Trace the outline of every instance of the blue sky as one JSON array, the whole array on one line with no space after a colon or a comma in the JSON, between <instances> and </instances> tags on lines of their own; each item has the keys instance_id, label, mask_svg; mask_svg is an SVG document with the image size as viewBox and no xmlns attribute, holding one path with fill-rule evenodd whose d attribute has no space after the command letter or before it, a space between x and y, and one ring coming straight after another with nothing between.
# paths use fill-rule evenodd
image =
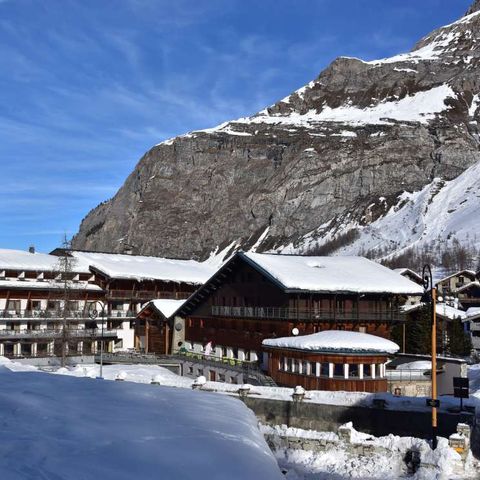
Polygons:
<instances>
[{"instance_id":1,"label":"blue sky","mask_svg":"<svg viewBox=\"0 0 480 480\"><path fill-rule=\"evenodd\" d=\"M39 251L47 251L60 244L63 234L74 235L83 216L100 202L113 196L142 155L153 145L165 139L191 130L210 127L230 119L252 114L312 80L337 56L344 55L369 59L380 58L409 50L419 38L435 28L453 21L464 13L472 1L464 0L180 0L0 0L0 160L2 184L0 192L0 248L25 248L34 243Z\"/></svg>"}]
</instances>

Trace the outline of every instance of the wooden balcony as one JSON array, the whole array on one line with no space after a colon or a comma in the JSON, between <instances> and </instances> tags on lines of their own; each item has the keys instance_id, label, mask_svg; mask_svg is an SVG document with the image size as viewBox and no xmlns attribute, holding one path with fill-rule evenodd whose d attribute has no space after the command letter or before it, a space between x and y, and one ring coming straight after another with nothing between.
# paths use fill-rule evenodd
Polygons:
<instances>
[{"instance_id":1,"label":"wooden balcony","mask_svg":"<svg viewBox=\"0 0 480 480\"><path fill-rule=\"evenodd\" d=\"M163 291L141 290L111 290L107 292L106 297L109 300L138 300L147 301L155 299L185 299L189 297L191 293L187 292L169 292Z\"/></svg>"},{"instance_id":2,"label":"wooden balcony","mask_svg":"<svg viewBox=\"0 0 480 480\"><path fill-rule=\"evenodd\" d=\"M329 310L301 309L281 307L244 307L222 306L211 306L211 312L212 316L244 318L279 319L316 322L397 322L405 320L404 314L398 309L388 309L380 311L367 312L334 310Z\"/></svg>"}]
</instances>

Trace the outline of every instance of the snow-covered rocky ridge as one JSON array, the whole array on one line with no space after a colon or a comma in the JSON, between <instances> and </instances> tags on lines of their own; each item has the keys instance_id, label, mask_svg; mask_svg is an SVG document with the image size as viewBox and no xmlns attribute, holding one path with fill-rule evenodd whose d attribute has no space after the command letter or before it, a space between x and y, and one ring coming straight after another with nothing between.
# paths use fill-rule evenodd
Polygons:
<instances>
[{"instance_id":1,"label":"snow-covered rocky ridge","mask_svg":"<svg viewBox=\"0 0 480 480\"><path fill-rule=\"evenodd\" d=\"M366 218L352 219L348 214L340 221L332 219L338 223L332 231L329 222L307 235L294 246L290 245L283 249L285 253L324 244L334 239L336 234L340 232L344 233L354 229L359 233L358 238L349 244L338 249L336 253L342 255L351 255L366 252L378 252L377 257L394 255L411 248L420 248L426 245L447 246L453 239L469 247L480 249L480 224L477 220L480 216L480 162L475 164L455 179L448 181L436 178L420 190L412 192L401 192L390 206L385 197L378 197L367 209L365 213ZM382 214L370 223L367 217L375 215L374 211Z\"/></svg>"},{"instance_id":2,"label":"snow-covered rocky ridge","mask_svg":"<svg viewBox=\"0 0 480 480\"><path fill-rule=\"evenodd\" d=\"M133 245L138 253L206 259L211 251L232 244L247 250L253 246L260 251L290 248L300 250L309 234L317 240L328 239L346 225L370 226L399 204L400 198L419 198L424 190L451 181L480 161L478 121L480 117L480 13L475 3L470 14L424 37L411 52L373 61L339 57L312 82L255 115L225 123L214 128L189 133L160 143L146 153L114 198L92 210L84 220L74 240L74 248L122 251L124 244ZM428 231L451 231L437 222ZM413 217L412 228L423 219ZM412 209L411 216L418 215L418 209Z\"/></svg>"}]
</instances>

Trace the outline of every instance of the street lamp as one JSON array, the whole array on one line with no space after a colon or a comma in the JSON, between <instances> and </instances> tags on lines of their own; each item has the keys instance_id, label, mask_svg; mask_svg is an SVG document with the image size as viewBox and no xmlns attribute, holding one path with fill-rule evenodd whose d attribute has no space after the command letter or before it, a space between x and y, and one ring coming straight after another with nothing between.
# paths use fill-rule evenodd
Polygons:
<instances>
[{"instance_id":1,"label":"street lamp","mask_svg":"<svg viewBox=\"0 0 480 480\"><path fill-rule=\"evenodd\" d=\"M88 315L92 320L96 320L99 316L99 312L97 308L97 304L101 305L100 306L101 318L101 332L100 355L100 370L99 379L103 379L103 355L104 333L104 322L105 306L104 302L98 301L90 303L88 310Z\"/></svg>"},{"instance_id":2,"label":"street lamp","mask_svg":"<svg viewBox=\"0 0 480 480\"><path fill-rule=\"evenodd\" d=\"M437 410L440 404L437 398L437 380L436 375L437 373L436 362L436 299L437 292L433 284L432 273L429 265L424 265L422 273L424 292L422 298L422 302L428 304L431 310L431 317L432 321L431 326L431 365L432 363L431 375L432 398L427 400L427 405L432 408L432 449L435 450L437 446Z\"/></svg>"}]
</instances>

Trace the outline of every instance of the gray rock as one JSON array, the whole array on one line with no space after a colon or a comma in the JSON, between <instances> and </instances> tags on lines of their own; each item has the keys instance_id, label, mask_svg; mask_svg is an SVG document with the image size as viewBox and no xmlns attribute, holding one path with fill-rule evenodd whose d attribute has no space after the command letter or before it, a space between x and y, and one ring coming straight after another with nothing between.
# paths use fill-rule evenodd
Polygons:
<instances>
[{"instance_id":1,"label":"gray rock","mask_svg":"<svg viewBox=\"0 0 480 480\"><path fill-rule=\"evenodd\" d=\"M367 222L375 220L368 208L379 197L386 197L385 211L401 192L419 190L435 177L453 179L480 159L478 123L480 110L472 105L474 95L480 93L480 14L434 31L419 42L411 53L381 62L366 62L352 58L338 58L308 86L247 120L238 120L213 130L193 132L154 147L144 155L117 194L91 211L83 221L72 243L75 248L121 252L128 245L133 246L134 252L166 256L204 258L217 247L225 247L234 241L245 249L251 247L268 226L269 230L258 251L298 242L301 237L329 222L318 234L335 231L345 218ZM445 109L428 120L399 118L371 121L366 114L362 122L352 123L348 117L341 122L318 118L339 106L366 110L390 101L390 105L443 86L451 88L454 94L445 100ZM468 12L479 11L480 4L477 0ZM313 113L318 117L306 120Z\"/></svg>"}]
</instances>

